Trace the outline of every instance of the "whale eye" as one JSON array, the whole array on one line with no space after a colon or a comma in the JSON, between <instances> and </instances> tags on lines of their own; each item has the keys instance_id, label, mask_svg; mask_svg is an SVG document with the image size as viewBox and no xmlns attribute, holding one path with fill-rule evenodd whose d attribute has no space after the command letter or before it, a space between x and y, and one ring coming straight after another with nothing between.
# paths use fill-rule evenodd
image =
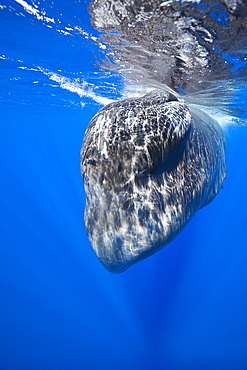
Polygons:
<instances>
[{"instance_id":1,"label":"whale eye","mask_svg":"<svg viewBox=\"0 0 247 370\"><path fill-rule=\"evenodd\" d=\"M84 137L81 153L81 169L83 176L86 194L85 225L90 242L101 263L110 271L116 273L122 272L135 263L151 255L170 242L184 227L200 207L210 202L219 190L225 176L224 153L225 153L223 132L217 123L204 114L200 115L191 112L187 106L181 103L170 93L162 91L155 91L140 98L127 99L110 104L99 111L89 124Z\"/></svg>"}]
</instances>

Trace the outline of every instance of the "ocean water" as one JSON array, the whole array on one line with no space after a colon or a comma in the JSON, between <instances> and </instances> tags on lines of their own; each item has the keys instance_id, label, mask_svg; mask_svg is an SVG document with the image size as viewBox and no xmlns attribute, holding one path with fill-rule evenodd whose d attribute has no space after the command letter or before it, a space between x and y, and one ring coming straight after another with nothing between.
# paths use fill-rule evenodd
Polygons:
<instances>
[{"instance_id":1,"label":"ocean water","mask_svg":"<svg viewBox=\"0 0 247 370\"><path fill-rule=\"evenodd\" d=\"M213 44L216 54L221 56L227 66L218 70L212 59L213 53L206 57L211 58L212 73L200 78L203 65L192 65L192 72L184 77L186 84L177 79L171 83L169 72L162 80L154 76L170 63L170 58L159 60L156 49L151 50L139 41L112 31L102 35L102 24L90 22L93 12L88 12L89 1L62 1L0 0L0 100L1 124L0 145L1 159L0 206L0 245L1 249L0 266L1 283L0 304L0 370L21 370L56 369L60 370L137 369L150 370L247 369L247 231L246 222L247 190L246 67L246 36L238 39L229 18L224 2L209 13L210 19L233 33L234 44L215 37ZM103 105L126 96L141 95L148 90L162 85L172 89L187 103L199 106L217 118L224 128L227 147L226 161L227 175L224 186L212 203L198 212L182 233L163 250L119 275L109 274L98 261L88 241L83 220L86 200L80 170L80 150L85 130L90 120ZM206 3L196 1L193 5L200 11ZM128 54L136 41L139 53ZM183 49L184 62L188 62L188 50ZM124 33L114 21L115 31ZM143 62L149 52L147 69ZM178 45L168 44L178 51ZM195 59L202 61L203 53ZM241 18L238 13L235 17L237 22ZM168 48L169 56L175 51ZM189 63L183 70L189 71Z\"/></svg>"}]
</instances>

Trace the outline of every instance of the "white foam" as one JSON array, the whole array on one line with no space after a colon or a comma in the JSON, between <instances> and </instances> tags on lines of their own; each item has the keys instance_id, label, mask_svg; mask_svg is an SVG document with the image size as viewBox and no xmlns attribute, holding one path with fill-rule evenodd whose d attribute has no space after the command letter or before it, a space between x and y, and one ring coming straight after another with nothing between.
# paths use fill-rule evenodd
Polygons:
<instances>
[{"instance_id":1,"label":"white foam","mask_svg":"<svg viewBox=\"0 0 247 370\"><path fill-rule=\"evenodd\" d=\"M39 68L40 71L49 77L49 79L57 83L61 88L77 94L81 97L79 98L85 97L93 99L95 101L103 106L108 104L114 101L114 100L104 97L96 95L97 94L93 91L93 87L91 83L90 85L84 80L74 79L70 79L61 75L42 69L44 68Z\"/></svg>"},{"instance_id":2,"label":"white foam","mask_svg":"<svg viewBox=\"0 0 247 370\"><path fill-rule=\"evenodd\" d=\"M231 126L237 125L241 125L243 124L241 119L235 116L233 116L213 107L203 106L201 105L199 106L195 104L190 104L189 107L193 107L197 109L199 109L204 112L213 119L217 121L221 126L223 130L227 129Z\"/></svg>"},{"instance_id":3,"label":"white foam","mask_svg":"<svg viewBox=\"0 0 247 370\"><path fill-rule=\"evenodd\" d=\"M47 14L43 11L41 15L40 11L28 4L26 1L22 0L15 0L18 4L22 5L26 12L35 16L38 20L55 23L55 20L52 18L50 18L44 15Z\"/></svg>"}]
</instances>

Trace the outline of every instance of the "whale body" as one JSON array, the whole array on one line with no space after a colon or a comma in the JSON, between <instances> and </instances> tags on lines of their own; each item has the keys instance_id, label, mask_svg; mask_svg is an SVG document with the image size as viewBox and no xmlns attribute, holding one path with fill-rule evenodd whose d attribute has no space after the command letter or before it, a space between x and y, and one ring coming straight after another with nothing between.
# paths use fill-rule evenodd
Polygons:
<instances>
[{"instance_id":1,"label":"whale body","mask_svg":"<svg viewBox=\"0 0 247 370\"><path fill-rule=\"evenodd\" d=\"M219 191L226 176L225 159L225 141L222 128L216 121L201 111L192 110L167 91L155 91L139 98L130 98L114 102L101 109L92 119L85 133L80 156L81 171L85 187L86 203L84 218L88 238L96 255L106 269L114 273L121 273L134 264L152 255L168 244L182 231L198 210L211 202Z\"/></svg>"}]
</instances>

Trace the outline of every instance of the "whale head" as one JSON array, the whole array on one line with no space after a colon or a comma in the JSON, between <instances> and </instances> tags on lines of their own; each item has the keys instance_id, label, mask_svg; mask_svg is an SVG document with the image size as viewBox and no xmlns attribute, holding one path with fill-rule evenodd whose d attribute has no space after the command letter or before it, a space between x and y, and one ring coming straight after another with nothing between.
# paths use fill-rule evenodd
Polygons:
<instances>
[{"instance_id":1,"label":"whale head","mask_svg":"<svg viewBox=\"0 0 247 370\"><path fill-rule=\"evenodd\" d=\"M93 117L86 131L81 151L81 169L86 195L86 206L84 218L88 238L99 260L110 272L117 273L122 272L137 262L155 253L174 239L183 229L199 208L210 202L218 192L225 177L225 155L224 136L219 124L204 114L193 113L186 105L178 101L175 96L165 91L154 91L140 98L131 98L112 103L104 107Z\"/></svg>"}]
</instances>

